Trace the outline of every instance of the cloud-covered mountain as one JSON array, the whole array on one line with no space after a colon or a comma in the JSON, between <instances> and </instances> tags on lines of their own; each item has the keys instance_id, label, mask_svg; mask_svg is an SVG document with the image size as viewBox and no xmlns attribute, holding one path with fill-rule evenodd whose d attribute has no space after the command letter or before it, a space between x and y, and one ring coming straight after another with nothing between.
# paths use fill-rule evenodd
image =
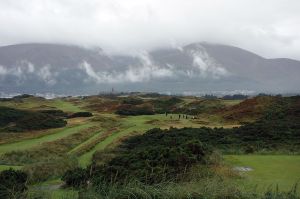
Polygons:
<instances>
[{"instance_id":1,"label":"cloud-covered mountain","mask_svg":"<svg viewBox=\"0 0 300 199\"><path fill-rule=\"evenodd\" d=\"M133 91L137 90L148 91L169 91L173 92L196 91L211 91L250 90L260 92L300 92L300 61L288 59L267 59L242 49L230 46L206 43L194 43L183 47L159 49L147 52L139 52L133 55L114 55L106 54L102 49L89 49L73 46L50 44L23 44L0 47L0 92L16 92L39 93L48 92L71 94L84 94L107 90L114 86L117 90Z\"/></svg>"}]
</instances>

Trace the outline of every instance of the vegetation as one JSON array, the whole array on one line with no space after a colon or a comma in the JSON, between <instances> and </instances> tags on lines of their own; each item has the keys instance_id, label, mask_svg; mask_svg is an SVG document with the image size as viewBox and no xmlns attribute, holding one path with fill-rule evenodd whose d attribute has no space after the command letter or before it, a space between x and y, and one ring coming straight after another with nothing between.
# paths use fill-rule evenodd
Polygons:
<instances>
[{"instance_id":1,"label":"vegetation","mask_svg":"<svg viewBox=\"0 0 300 199\"><path fill-rule=\"evenodd\" d=\"M24 196L24 194L27 189L26 185L27 179L27 174L21 171L10 169L8 170L2 171L0 174L0 198L4 199L19 198L23 198Z\"/></svg>"},{"instance_id":2,"label":"vegetation","mask_svg":"<svg viewBox=\"0 0 300 199\"><path fill-rule=\"evenodd\" d=\"M65 126L68 123L61 118L58 118L57 115L59 115L60 117L61 112L52 112L47 111L37 112L24 111L6 107L0 107L0 127L2 127L4 132L5 131L12 131L17 132L29 130L36 130L53 128L57 128Z\"/></svg>"},{"instance_id":3,"label":"vegetation","mask_svg":"<svg viewBox=\"0 0 300 199\"><path fill-rule=\"evenodd\" d=\"M116 112L117 114L122 115L153 115L154 113L152 106L146 105L134 105L127 104L119 106Z\"/></svg>"},{"instance_id":4,"label":"vegetation","mask_svg":"<svg viewBox=\"0 0 300 199\"><path fill-rule=\"evenodd\" d=\"M75 113L74 113L68 116L68 118L85 117L91 117L94 115L92 113L88 112L77 112Z\"/></svg>"},{"instance_id":5,"label":"vegetation","mask_svg":"<svg viewBox=\"0 0 300 199\"><path fill-rule=\"evenodd\" d=\"M300 188L294 185L299 179L299 153L300 149L299 124L300 97L260 96L245 99L241 96L226 96L222 99L208 96L204 98L171 96L155 94L124 93L120 94L77 97L69 97L49 100L32 96L22 96L11 99L0 99L0 119L1 125L0 144L0 170L15 169L26 174L26 182L24 191L11 191L19 198L159 198L225 198L298 199ZM54 129L48 126L40 127L51 122L44 122L46 114L51 120L67 121L69 125ZM16 131L17 124L25 123L20 121L26 121L27 126L20 126L22 133ZM242 169L250 167L249 171Z\"/></svg>"},{"instance_id":6,"label":"vegetation","mask_svg":"<svg viewBox=\"0 0 300 199\"><path fill-rule=\"evenodd\" d=\"M249 98L247 97L249 96L240 94L237 94L233 95L226 95L222 97L222 99L227 100L243 100Z\"/></svg>"}]
</instances>

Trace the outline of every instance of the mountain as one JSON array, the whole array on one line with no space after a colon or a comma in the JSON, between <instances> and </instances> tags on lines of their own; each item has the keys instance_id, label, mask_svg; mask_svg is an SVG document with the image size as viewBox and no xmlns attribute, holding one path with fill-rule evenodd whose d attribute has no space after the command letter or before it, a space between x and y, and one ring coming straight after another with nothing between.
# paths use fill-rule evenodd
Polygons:
<instances>
[{"instance_id":1,"label":"mountain","mask_svg":"<svg viewBox=\"0 0 300 199\"><path fill-rule=\"evenodd\" d=\"M192 92L207 91L221 91L244 90L260 92L300 92L300 61L285 58L275 59L267 59L255 54L237 47L202 42L190 44L182 47L174 48L163 48L145 52L140 52L133 55L113 55L105 53L102 49L89 49L76 46L53 44L20 44L0 47L0 92L13 93L11 92L41 93L50 92L68 94L85 94L107 90L114 86L117 90L133 91L137 90L148 91L158 91L163 92L168 91L180 93L186 91Z\"/></svg>"}]
</instances>

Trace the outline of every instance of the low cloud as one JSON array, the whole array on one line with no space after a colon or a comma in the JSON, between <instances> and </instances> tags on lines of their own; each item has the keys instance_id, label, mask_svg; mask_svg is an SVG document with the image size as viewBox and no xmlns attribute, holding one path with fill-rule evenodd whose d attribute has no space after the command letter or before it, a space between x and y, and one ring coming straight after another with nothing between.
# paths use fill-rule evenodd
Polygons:
<instances>
[{"instance_id":1,"label":"low cloud","mask_svg":"<svg viewBox=\"0 0 300 199\"><path fill-rule=\"evenodd\" d=\"M7 70L4 66L0 65L0 76L3 76L7 74L9 72Z\"/></svg>"},{"instance_id":2,"label":"low cloud","mask_svg":"<svg viewBox=\"0 0 300 199\"><path fill-rule=\"evenodd\" d=\"M204 48L199 45L197 50L194 50L190 51L190 53L193 58L193 66L197 69L196 72L200 77L205 77L203 78L210 77L217 79L224 76L228 76L230 74L222 65L218 63L215 59L208 55Z\"/></svg>"},{"instance_id":3,"label":"low cloud","mask_svg":"<svg viewBox=\"0 0 300 199\"><path fill-rule=\"evenodd\" d=\"M117 69L109 71L109 70L104 71L101 69L97 70L97 67L93 67L91 64L86 61L84 61L79 65L79 69L83 70L88 76L88 79L85 80L86 82L90 80L99 83L123 83L130 82L128 83L146 82L154 80L161 80L172 79L178 81L182 78L202 78L200 79L211 78L216 79L230 75L230 73L206 53L207 52L195 51L190 51L189 57L190 55L193 60L193 64L184 66L175 66L171 64L161 65L155 64L152 60L150 56L146 52L138 53L137 57L139 60L140 64L125 66L125 69Z\"/></svg>"},{"instance_id":4,"label":"low cloud","mask_svg":"<svg viewBox=\"0 0 300 199\"><path fill-rule=\"evenodd\" d=\"M147 54L146 53L142 53L139 57L142 64L138 66L128 66L125 71L115 70L111 72L106 71L102 71L96 72L94 68L87 62L85 61L84 60L82 64L80 64L79 68L84 70L89 77L91 79L97 82L98 83L119 83L128 82L132 83L141 82L146 82L155 79L166 78L175 76L174 75L174 74L171 68L172 67L167 68L163 68L159 66L154 65Z\"/></svg>"},{"instance_id":5,"label":"low cloud","mask_svg":"<svg viewBox=\"0 0 300 199\"><path fill-rule=\"evenodd\" d=\"M52 73L50 70L50 65L46 65L41 68L40 69L37 73L37 74L43 82L44 81L47 85L51 86L55 85L57 82L55 78L56 74L57 75L56 73Z\"/></svg>"},{"instance_id":6,"label":"low cloud","mask_svg":"<svg viewBox=\"0 0 300 199\"><path fill-rule=\"evenodd\" d=\"M300 59L299 49L300 43L300 28L299 24L300 18L300 0L245 0L241 1L233 0L117 0L42 0L0 0L0 23L1 27L0 34L0 45L34 42L74 44L85 46L98 46L110 51L126 53L136 50L147 50L155 48L202 41L229 44L244 48L267 57L287 57Z\"/></svg>"},{"instance_id":7,"label":"low cloud","mask_svg":"<svg viewBox=\"0 0 300 199\"><path fill-rule=\"evenodd\" d=\"M26 60L20 60L22 61L18 61L15 65L9 67L5 67L1 65L0 66L0 77L5 78L7 75L14 76L15 82L20 85L23 82L29 78L29 75L36 75L39 79L47 84L47 85L52 86L56 84L57 83L56 76L59 74L56 72L51 72L50 68L52 67L50 65L46 65L41 67L37 67L32 63Z\"/></svg>"}]
</instances>

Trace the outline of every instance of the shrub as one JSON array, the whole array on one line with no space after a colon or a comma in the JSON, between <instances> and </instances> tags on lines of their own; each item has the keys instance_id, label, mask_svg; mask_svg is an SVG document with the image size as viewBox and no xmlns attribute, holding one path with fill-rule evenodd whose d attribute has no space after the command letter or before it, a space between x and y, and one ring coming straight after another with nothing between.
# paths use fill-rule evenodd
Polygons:
<instances>
[{"instance_id":1,"label":"shrub","mask_svg":"<svg viewBox=\"0 0 300 199\"><path fill-rule=\"evenodd\" d=\"M116 112L117 114L122 115L153 115L154 113L152 106L146 105L137 106L126 104L127 105L123 105L119 106Z\"/></svg>"},{"instance_id":2,"label":"shrub","mask_svg":"<svg viewBox=\"0 0 300 199\"><path fill-rule=\"evenodd\" d=\"M94 115L92 113L88 112L77 112L75 113L74 113L68 116L68 118L85 117L91 117Z\"/></svg>"},{"instance_id":3,"label":"shrub","mask_svg":"<svg viewBox=\"0 0 300 199\"><path fill-rule=\"evenodd\" d=\"M20 110L6 107L0 107L0 127L6 127L5 130L10 131L15 131L19 132L29 130L37 130L53 128L57 128L65 126L68 123L58 116L57 118L57 114L62 114L59 110L43 111L37 112Z\"/></svg>"},{"instance_id":4,"label":"shrub","mask_svg":"<svg viewBox=\"0 0 300 199\"><path fill-rule=\"evenodd\" d=\"M12 122L15 122L19 120L28 114L26 111L19 110L11 108L5 107L0 107L0 127L3 127Z\"/></svg>"},{"instance_id":5,"label":"shrub","mask_svg":"<svg viewBox=\"0 0 300 199\"><path fill-rule=\"evenodd\" d=\"M71 158L65 157L66 158L61 158L53 159L47 162L42 162L31 164L24 166L23 170L27 173L28 173L28 181L31 183L43 182L44 181L62 176L68 170L76 168L78 166L78 162L75 158Z\"/></svg>"},{"instance_id":6,"label":"shrub","mask_svg":"<svg viewBox=\"0 0 300 199\"><path fill-rule=\"evenodd\" d=\"M143 100L139 98L138 98L128 97L130 98L126 98L122 100L123 105L124 104L139 105L143 103Z\"/></svg>"},{"instance_id":7,"label":"shrub","mask_svg":"<svg viewBox=\"0 0 300 199\"><path fill-rule=\"evenodd\" d=\"M62 176L62 180L66 183L67 186L71 186L77 188L82 187L86 185L87 185L88 178L88 174L86 170L87 169L80 168L76 168L72 170L69 170Z\"/></svg>"},{"instance_id":8,"label":"shrub","mask_svg":"<svg viewBox=\"0 0 300 199\"><path fill-rule=\"evenodd\" d=\"M180 132L166 133L159 129L154 129L147 132L146 134L132 137L127 140L117 149L117 153L103 165L96 165L92 164L88 170L91 171L91 181L95 184L102 183L102 181L109 182L116 182L123 183L133 179L148 184L159 183L165 181L176 181L181 179L189 169L192 166L196 164L209 164L209 157L212 152L211 148L198 140L190 139L191 137L187 134L181 134ZM68 176L73 175L68 172ZM74 176L78 176L75 172ZM98 156L94 156L96 159Z\"/></svg>"},{"instance_id":9,"label":"shrub","mask_svg":"<svg viewBox=\"0 0 300 199\"><path fill-rule=\"evenodd\" d=\"M27 174L21 171L10 169L9 170L5 170L0 173L0 198L4 199L17 198L22 198L22 196L27 189L26 185L27 179Z\"/></svg>"}]
</instances>

